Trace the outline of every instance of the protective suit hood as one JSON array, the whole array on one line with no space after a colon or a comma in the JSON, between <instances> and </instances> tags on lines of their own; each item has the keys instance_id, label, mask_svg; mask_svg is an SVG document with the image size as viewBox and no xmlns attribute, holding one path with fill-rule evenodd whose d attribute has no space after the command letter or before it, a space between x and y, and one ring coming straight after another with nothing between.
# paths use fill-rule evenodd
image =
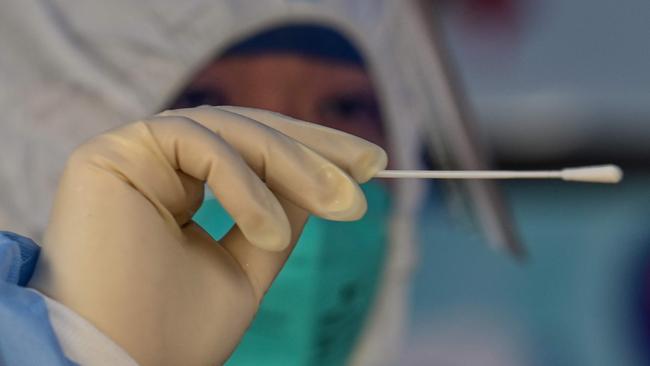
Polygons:
<instances>
[{"instance_id":1,"label":"protective suit hood","mask_svg":"<svg viewBox=\"0 0 650 366\"><path fill-rule=\"evenodd\" d=\"M161 109L171 96L183 88L196 70L226 46L274 25L295 21L313 21L337 29L357 46L366 58L378 92L388 126L390 145L397 146L390 161L399 169L416 165L417 144L412 143L416 137L417 126L430 114L422 84L415 26L409 20L408 9L399 2L355 1L265 1L263 12L258 2L196 0L179 3L174 1L128 2L79 2L60 0L52 2L31 2L27 4L9 4L0 15L3 42L13 52L0 55L0 67L3 71L1 97L5 114L2 149L10 154L3 158L2 186L16 196L30 188L30 197L21 197L20 201L3 194L2 207L12 207L12 216L18 217L30 234L38 233L46 223L46 212L57 175L68 152L83 139L119 124L146 116ZM39 181L37 187L23 187L27 181ZM16 157L24 160L16 164ZM12 141L21 143L13 147Z\"/></svg>"}]
</instances>

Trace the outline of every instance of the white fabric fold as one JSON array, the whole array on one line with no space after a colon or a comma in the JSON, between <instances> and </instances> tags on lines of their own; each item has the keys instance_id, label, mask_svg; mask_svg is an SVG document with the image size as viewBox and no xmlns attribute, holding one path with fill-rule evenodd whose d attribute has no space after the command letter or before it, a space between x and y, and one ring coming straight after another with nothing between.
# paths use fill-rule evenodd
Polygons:
<instances>
[{"instance_id":1,"label":"white fabric fold","mask_svg":"<svg viewBox=\"0 0 650 366\"><path fill-rule=\"evenodd\" d=\"M64 305L50 298L37 290L30 289L44 298L51 324L66 357L80 365L87 366L138 366L137 362L130 357L123 349L86 320Z\"/></svg>"}]
</instances>

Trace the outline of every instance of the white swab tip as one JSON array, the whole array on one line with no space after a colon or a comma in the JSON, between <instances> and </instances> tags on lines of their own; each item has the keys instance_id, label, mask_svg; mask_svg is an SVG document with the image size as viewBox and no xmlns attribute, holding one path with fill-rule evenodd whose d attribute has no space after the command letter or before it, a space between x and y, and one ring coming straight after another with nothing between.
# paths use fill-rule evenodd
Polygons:
<instances>
[{"instance_id":1,"label":"white swab tip","mask_svg":"<svg viewBox=\"0 0 650 366\"><path fill-rule=\"evenodd\" d=\"M594 166L575 168L566 168L561 171L561 176L563 180L570 181L590 182L601 183L617 183L621 181L623 174L622 170L617 165L603 165L601 166Z\"/></svg>"}]
</instances>

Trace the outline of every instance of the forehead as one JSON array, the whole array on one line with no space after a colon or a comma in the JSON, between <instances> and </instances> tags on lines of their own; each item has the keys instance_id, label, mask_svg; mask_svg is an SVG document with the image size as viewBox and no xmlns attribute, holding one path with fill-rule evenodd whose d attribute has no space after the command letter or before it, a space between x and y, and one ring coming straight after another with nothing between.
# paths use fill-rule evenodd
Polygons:
<instances>
[{"instance_id":1,"label":"forehead","mask_svg":"<svg viewBox=\"0 0 650 366\"><path fill-rule=\"evenodd\" d=\"M196 76L195 81L202 84L215 82L219 82L226 86L237 88L256 86L273 86L284 85L288 88L304 88L315 85L320 87L355 86L370 86L369 76L363 67L344 63L338 63L311 57L288 54L264 54L266 55L242 56L232 56L219 58L208 65Z\"/></svg>"}]
</instances>

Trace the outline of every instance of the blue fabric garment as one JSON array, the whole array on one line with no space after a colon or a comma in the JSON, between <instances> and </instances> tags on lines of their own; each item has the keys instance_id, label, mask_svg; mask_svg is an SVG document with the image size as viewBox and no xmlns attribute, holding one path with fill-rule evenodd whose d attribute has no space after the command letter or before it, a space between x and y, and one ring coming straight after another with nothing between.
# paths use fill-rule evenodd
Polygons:
<instances>
[{"instance_id":1,"label":"blue fabric garment","mask_svg":"<svg viewBox=\"0 0 650 366\"><path fill-rule=\"evenodd\" d=\"M34 242L27 238L11 233L0 231L0 366L33 366L37 365L60 366L76 365L66 358L60 346L50 322L44 299L38 293L29 290L25 287L32 275L41 249Z\"/></svg>"}]
</instances>

